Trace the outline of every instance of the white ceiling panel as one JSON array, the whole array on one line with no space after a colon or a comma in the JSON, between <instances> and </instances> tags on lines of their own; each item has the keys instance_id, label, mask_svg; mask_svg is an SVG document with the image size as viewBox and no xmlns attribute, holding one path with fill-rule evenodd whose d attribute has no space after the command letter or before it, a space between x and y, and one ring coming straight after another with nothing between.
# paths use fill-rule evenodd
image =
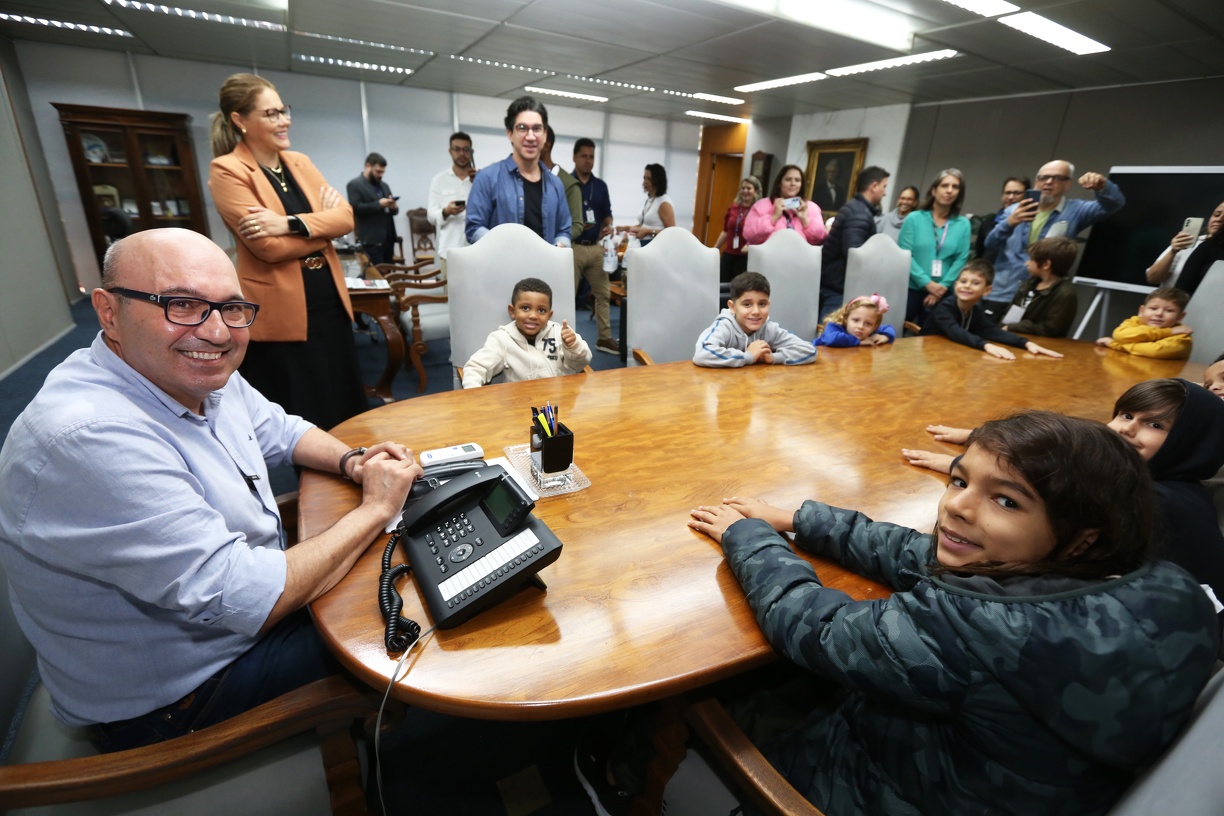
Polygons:
<instances>
[{"instance_id":1,"label":"white ceiling panel","mask_svg":"<svg viewBox=\"0 0 1224 816\"><path fill-rule=\"evenodd\" d=\"M0 11L132 31L132 39L0 21L1 36L296 72L310 77L331 76L501 98L517 95L529 84L608 96L609 103L574 103L574 107L685 121L688 108L765 117L907 102L925 103L1018 93L1191 79L1224 73L1224 19L1220 0L1015 0L1018 4L1112 46L1105 54L1078 56L938 0L868 0L921 28L908 54L953 47L964 55L957 59L747 94L745 106L725 106L662 93L666 90L734 95L737 85L902 55L888 48L713 0L174 0L169 6L282 23L290 30L273 32L109 6L102 0L0 0ZM415 69L408 78L344 67L311 64L292 59L294 53ZM434 56L300 36L305 32L436 52ZM450 59L450 55L543 68L562 76L541 75ZM565 78L567 73L656 87L654 94Z\"/></svg>"},{"instance_id":2,"label":"white ceiling panel","mask_svg":"<svg viewBox=\"0 0 1224 816\"><path fill-rule=\"evenodd\" d=\"M474 57L542 68L561 73L571 73L592 76L626 65L630 65L654 57L654 52L603 43L595 39L583 39L509 25L499 27L475 45L463 52L464 56Z\"/></svg>"},{"instance_id":3,"label":"white ceiling panel","mask_svg":"<svg viewBox=\"0 0 1224 816\"><path fill-rule=\"evenodd\" d=\"M510 16L522 4L489 0L490 16L467 15L376 0L291 0L290 5L290 24L294 30L345 37L444 53L459 53L498 27L504 17Z\"/></svg>"}]
</instances>

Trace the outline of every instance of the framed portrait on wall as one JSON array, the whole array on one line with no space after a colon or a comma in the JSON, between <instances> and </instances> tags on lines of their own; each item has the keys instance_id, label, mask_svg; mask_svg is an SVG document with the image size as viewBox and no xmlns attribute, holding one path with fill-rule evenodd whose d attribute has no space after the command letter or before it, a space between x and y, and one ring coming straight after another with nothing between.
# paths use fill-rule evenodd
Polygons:
<instances>
[{"instance_id":1,"label":"framed portrait on wall","mask_svg":"<svg viewBox=\"0 0 1224 816\"><path fill-rule=\"evenodd\" d=\"M768 191L771 179L770 178L771 170L774 158L772 154L762 151L758 151L751 154L750 175L755 177L760 181L763 188Z\"/></svg>"},{"instance_id":2,"label":"framed portrait on wall","mask_svg":"<svg viewBox=\"0 0 1224 816\"><path fill-rule=\"evenodd\" d=\"M804 192L805 197L817 204L827 218L833 215L852 197L857 176L864 164L868 138L855 139L812 141L807 142L808 160L805 174L807 187Z\"/></svg>"}]
</instances>

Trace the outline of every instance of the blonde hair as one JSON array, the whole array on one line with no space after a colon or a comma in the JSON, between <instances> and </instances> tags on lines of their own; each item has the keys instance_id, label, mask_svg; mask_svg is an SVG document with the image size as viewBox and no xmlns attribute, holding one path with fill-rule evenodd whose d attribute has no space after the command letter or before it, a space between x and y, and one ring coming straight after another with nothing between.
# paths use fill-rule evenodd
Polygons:
<instances>
[{"instance_id":1,"label":"blonde hair","mask_svg":"<svg viewBox=\"0 0 1224 816\"><path fill-rule=\"evenodd\" d=\"M878 330L882 322L883 314L878 303L866 296L861 296L850 300L829 315L818 327L817 336L822 335L828 323L835 323L845 328L849 315L855 310L861 308L868 308L876 313L876 321L873 331Z\"/></svg>"},{"instance_id":2,"label":"blonde hair","mask_svg":"<svg viewBox=\"0 0 1224 816\"><path fill-rule=\"evenodd\" d=\"M265 90L276 90L271 82L257 75L246 73L238 73L227 78L221 87L219 93L219 111L211 115L210 141L214 158L234 151L240 138L240 134L233 123L231 114L235 112L245 116L251 109L257 97Z\"/></svg>"}]
</instances>

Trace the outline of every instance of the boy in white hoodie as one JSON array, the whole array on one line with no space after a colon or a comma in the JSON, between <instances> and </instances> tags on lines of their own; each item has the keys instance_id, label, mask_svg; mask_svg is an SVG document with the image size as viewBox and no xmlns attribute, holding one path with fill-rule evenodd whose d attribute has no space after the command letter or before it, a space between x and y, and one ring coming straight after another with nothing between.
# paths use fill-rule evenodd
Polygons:
<instances>
[{"instance_id":1,"label":"boy in white hoodie","mask_svg":"<svg viewBox=\"0 0 1224 816\"><path fill-rule=\"evenodd\" d=\"M693 361L696 365L711 367L740 367L757 363L795 365L815 362L817 353L810 340L805 340L769 320L770 284L764 276L755 272L745 272L736 276L730 283L730 300L711 326L703 331L696 344Z\"/></svg>"},{"instance_id":2,"label":"boy in white hoodie","mask_svg":"<svg viewBox=\"0 0 1224 816\"><path fill-rule=\"evenodd\" d=\"M492 332L482 347L465 364L462 384L465 389L481 387L503 371L507 382L537 379L579 372L590 362L592 355L587 343L564 321L560 324L552 322L552 291L548 284L536 278L525 278L515 285L508 311L513 320Z\"/></svg>"}]
</instances>

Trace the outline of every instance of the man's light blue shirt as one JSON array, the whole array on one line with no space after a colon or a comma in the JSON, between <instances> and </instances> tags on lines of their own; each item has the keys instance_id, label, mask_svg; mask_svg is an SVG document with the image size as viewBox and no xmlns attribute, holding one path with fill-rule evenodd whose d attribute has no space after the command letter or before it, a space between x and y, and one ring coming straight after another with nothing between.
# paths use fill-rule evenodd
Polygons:
<instances>
[{"instance_id":1,"label":"man's light blue shirt","mask_svg":"<svg viewBox=\"0 0 1224 816\"><path fill-rule=\"evenodd\" d=\"M206 398L203 417L188 410L113 353L99 335L90 348L76 351L52 371L42 389L14 424L0 454L0 557L7 572L16 618L38 654L39 670L53 700L53 713L69 726L130 719L180 699L250 649L284 587L286 571L281 522L268 480L268 467L290 463L293 448L312 425L269 402L235 372L226 385Z\"/></svg>"},{"instance_id":2,"label":"man's light blue shirt","mask_svg":"<svg viewBox=\"0 0 1224 816\"><path fill-rule=\"evenodd\" d=\"M491 229L503 223L524 224L524 202L523 179L512 153L504 160L485 167L477 173L467 199L465 232L468 242L473 244ZM554 245L571 246L571 231L572 221L562 181L545 169L541 169L542 195L541 212L544 238Z\"/></svg>"},{"instance_id":3,"label":"man's light blue shirt","mask_svg":"<svg viewBox=\"0 0 1224 816\"><path fill-rule=\"evenodd\" d=\"M1000 213L998 223L985 240L985 258L994 264L995 274L992 290L987 299L992 301L1011 302L1022 283L1029 277L1026 267L1031 222L1024 222L1013 228L1006 220L1019 204L1013 204ZM1125 204L1125 198L1118 186L1111 181L1106 181L1105 187L1095 193L1095 200L1069 200L1063 197L1042 228L1039 238L1054 237L1074 238L1082 230L1114 213ZM1055 224L1065 225L1053 231Z\"/></svg>"}]
</instances>

